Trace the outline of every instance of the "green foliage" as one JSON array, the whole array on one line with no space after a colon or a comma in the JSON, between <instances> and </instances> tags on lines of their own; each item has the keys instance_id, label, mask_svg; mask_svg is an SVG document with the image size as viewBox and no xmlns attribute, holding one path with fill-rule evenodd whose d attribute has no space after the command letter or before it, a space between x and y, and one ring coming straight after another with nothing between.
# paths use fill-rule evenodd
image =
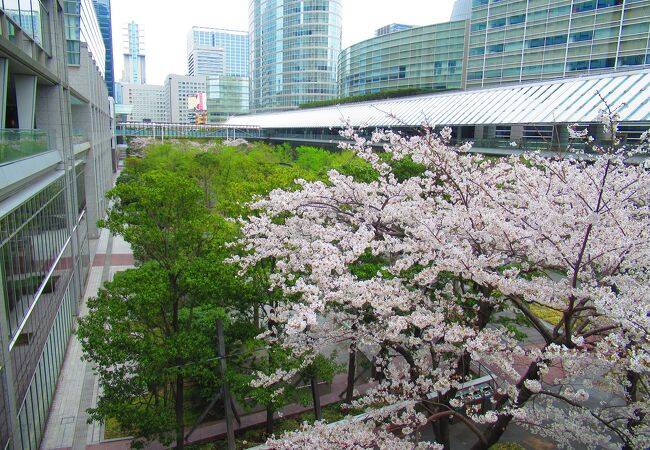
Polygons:
<instances>
[{"instance_id":1,"label":"green foliage","mask_svg":"<svg viewBox=\"0 0 650 450\"><path fill-rule=\"evenodd\" d=\"M269 266L262 264L241 277L236 266L225 262L239 249L228 245L238 234L237 226L227 218L248 214L246 203L277 188L297 188L293 179L326 179L328 169L338 168L360 178L376 176L368 165L349 152L329 152L311 147L271 146L262 143L236 147L226 147L217 143L193 144L189 141L149 145L140 158L129 158L116 186L107 194L113 205L100 225L130 242L138 267L119 274L88 302L89 315L80 321L78 333L86 358L97 366L102 393L95 408L90 411L91 417L136 436L140 445L155 438L168 445L176 436L179 420L187 426L220 389L223 381L219 375L216 354L215 321L223 319L228 363L226 376L239 403L260 404L277 409L298 399L307 401L309 392L287 383L281 396L264 387L252 389L250 383L258 372L271 373L278 368L299 368L302 362L279 348L268 348L254 337L261 333L260 317L268 306L283 300L278 292L269 290ZM318 357L306 371L330 381L336 368L332 361ZM179 415L176 402L179 379L191 399L186 398Z\"/></svg>"},{"instance_id":2,"label":"green foliage","mask_svg":"<svg viewBox=\"0 0 650 450\"><path fill-rule=\"evenodd\" d=\"M406 89L388 90L382 92L376 93L345 97L329 100L311 102L299 105L299 109L307 109L325 106L336 105L350 103L355 103L374 100L379 100L400 97L405 97L417 95L421 95L439 91L439 90L435 91L431 89L413 88L404 88Z\"/></svg>"},{"instance_id":3,"label":"green foliage","mask_svg":"<svg viewBox=\"0 0 650 450\"><path fill-rule=\"evenodd\" d=\"M505 442L501 443L498 443L493 445L488 449L491 450L525 450L523 449L525 448L518 444L510 442Z\"/></svg>"}]
</instances>

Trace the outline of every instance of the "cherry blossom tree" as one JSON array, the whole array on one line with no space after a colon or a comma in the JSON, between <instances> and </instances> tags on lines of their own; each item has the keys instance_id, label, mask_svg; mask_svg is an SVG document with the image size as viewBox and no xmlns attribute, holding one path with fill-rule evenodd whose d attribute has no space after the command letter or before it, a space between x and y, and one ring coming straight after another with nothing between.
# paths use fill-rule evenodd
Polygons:
<instances>
[{"instance_id":1,"label":"cherry blossom tree","mask_svg":"<svg viewBox=\"0 0 650 450\"><path fill-rule=\"evenodd\" d=\"M484 449L498 441L510 422L520 424L567 447L577 444L602 448L650 448L648 377L650 370L650 285L650 176L647 163L629 164L625 160L634 152L619 146L615 113L606 110L601 116L613 147L604 149L590 143L596 153L572 158L545 158L535 153L496 160L468 153L469 146L450 147L451 129L445 128L438 134L426 127L419 136L408 137L389 131L376 131L366 140L349 127L343 135L354 143L349 146L375 169L376 179L363 181L331 171L327 182L298 181L300 190L276 190L251 205L259 214L242 221L244 255L236 259L245 270L267 260L273 261L272 285L294 300L273 310L273 328L261 338L283 345L301 357L318 354L333 345L356 347L373 356L377 375L376 386L355 401L356 406L389 405L369 413L374 426L391 425L405 439L415 439L420 428L431 423L438 443L449 449L449 417L455 418L476 435L475 449ZM490 368L497 389L489 408L466 407L460 399L464 384L476 377L478 366ZM395 168L405 160L419 169L408 177L399 176ZM262 382L271 390L286 374L265 375ZM558 318L555 323L546 322L534 311L550 311ZM569 127L572 138L588 139L585 132ZM643 135L640 148L647 146L648 133Z\"/></svg>"}]
</instances>

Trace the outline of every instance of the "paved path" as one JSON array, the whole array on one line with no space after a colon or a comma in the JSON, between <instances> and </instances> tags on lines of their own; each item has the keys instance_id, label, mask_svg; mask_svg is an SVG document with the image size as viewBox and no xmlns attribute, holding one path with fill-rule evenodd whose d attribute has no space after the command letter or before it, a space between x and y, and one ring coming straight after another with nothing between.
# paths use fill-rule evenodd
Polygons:
<instances>
[{"instance_id":1,"label":"paved path","mask_svg":"<svg viewBox=\"0 0 650 450\"><path fill-rule=\"evenodd\" d=\"M98 386L92 365L81 359L82 353L80 342L74 335L69 343L41 445L41 450L63 449L84 450L89 443L99 442L101 437L101 425L96 423L88 424L86 410L96 405ZM88 312L86 305L88 298L95 296L103 283L111 279L116 272L132 267L134 262L129 245L120 238L111 236L108 230L102 230L99 239L92 241L91 246L94 250L93 264L90 270L85 293L80 306L79 317L85 316Z\"/></svg>"}]
</instances>

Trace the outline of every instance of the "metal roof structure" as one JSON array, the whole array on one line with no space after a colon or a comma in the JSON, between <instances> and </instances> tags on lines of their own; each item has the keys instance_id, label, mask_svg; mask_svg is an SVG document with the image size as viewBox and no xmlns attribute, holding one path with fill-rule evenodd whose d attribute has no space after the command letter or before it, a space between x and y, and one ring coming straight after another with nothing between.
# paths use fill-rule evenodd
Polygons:
<instances>
[{"instance_id":1,"label":"metal roof structure","mask_svg":"<svg viewBox=\"0 0 650 450\"><path fill-rule=\"evenodd\" d=\"M426 123L433 125L541 124L568 123L596 123L599 112L605 107L605 103L618 112L622 123L639 123L650 122L650 70L645 69L598 76L576 78L521 84L485 89L431 94L418 96L273 113L239 116L229 119L225 124L258 126L263 129L314 128L341 127L346 120L354 127L416 127Z\"/></svg>"}]
</instances>

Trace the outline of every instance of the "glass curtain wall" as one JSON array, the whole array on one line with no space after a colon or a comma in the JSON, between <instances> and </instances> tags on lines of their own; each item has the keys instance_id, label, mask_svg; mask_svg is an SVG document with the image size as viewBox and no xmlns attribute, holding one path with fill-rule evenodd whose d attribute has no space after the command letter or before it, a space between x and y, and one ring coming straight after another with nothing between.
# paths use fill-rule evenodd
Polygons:
<instances>
[{"instance_id":1,"label":"glass curtain wall","mask_svg":"<svg viewBox=\"0 0 650 450\"><path fill-rule=\"evenodd\" d=\"M471 20L467 82L468 87L489 85L530 80L577 76L632 68L650 64L650 0L591 0L587 1L569 0L474 0Z\"/></svg>"},{"instance_id":2,"label":"glass curtain wall","mask_svg":"<svg viewBox=\"0 0 650 450\"><path fill-rule=\"evenodd\" d=\"M256 112L293 109L304 103L335 98L337 94L336 67L341 47L341 0L249 0L250 55L251 73L251 109Z\"/></svg>"}]
</instances>

